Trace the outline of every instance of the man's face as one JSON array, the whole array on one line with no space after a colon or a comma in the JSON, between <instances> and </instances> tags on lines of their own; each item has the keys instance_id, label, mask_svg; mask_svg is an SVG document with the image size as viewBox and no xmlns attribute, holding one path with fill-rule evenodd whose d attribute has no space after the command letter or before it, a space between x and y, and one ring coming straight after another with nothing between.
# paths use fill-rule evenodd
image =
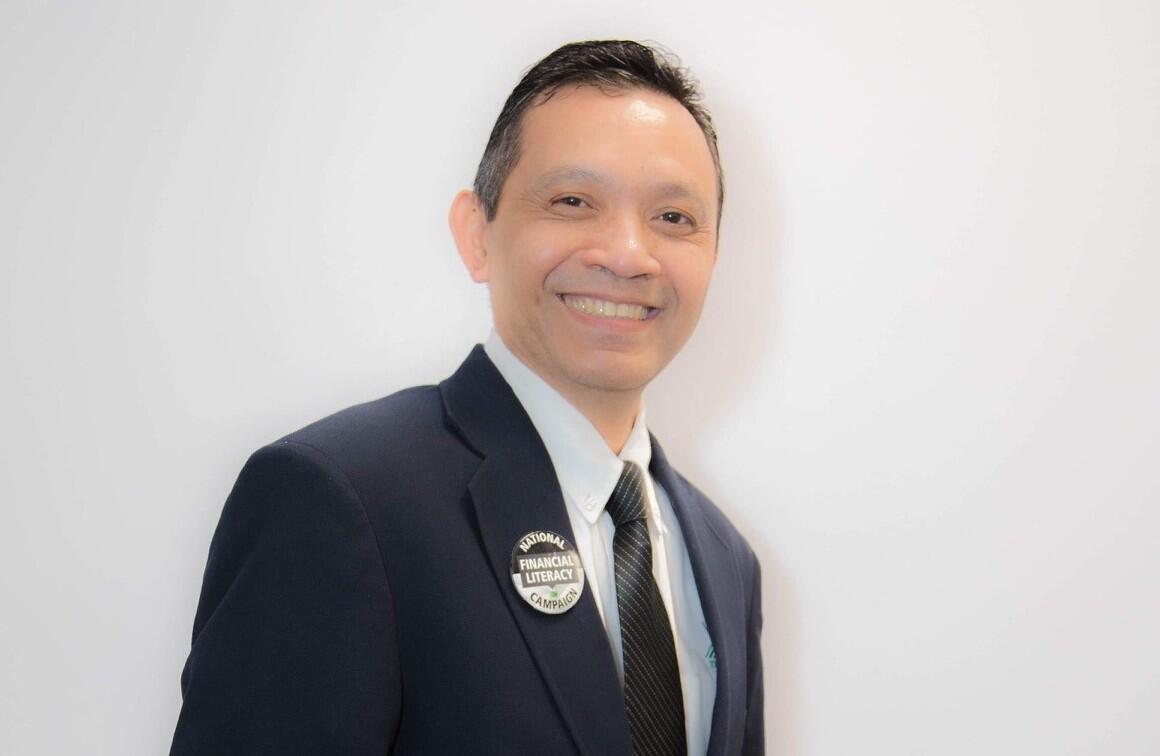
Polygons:
<instances>
[{"instance_id":1,"label":"man's face","mask_svg":"<svg viewBox=\"0 0 1160 756\"><path fill-rule=\"evenodd\" d=\"M495 218L484 228L485 272L478 277L488 281L497 331L512 351L566 397L581 393L641 390L681 349L698 322L716 255L716 170L705 138L692 116L675 99L638 88L607 94L592 86L566 88L524 114L520 157L504 185Z\"/></svg>"}]
</instances>

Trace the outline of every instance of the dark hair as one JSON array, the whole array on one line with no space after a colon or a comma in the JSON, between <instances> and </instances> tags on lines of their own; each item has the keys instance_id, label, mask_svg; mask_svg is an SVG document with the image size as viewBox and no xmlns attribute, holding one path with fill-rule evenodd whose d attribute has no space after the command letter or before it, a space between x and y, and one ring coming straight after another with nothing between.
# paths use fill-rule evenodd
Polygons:
<instances>
[{"instance_id":1,"label":"dark hair","mask_svg":"<svg viewBox=\"0 0 1160 756\"><path fill-rule=\"evenodd\" d=\"M474 190L482 204L488 221L494 220L503 186L519 157L521 124L524 113L536 104L540 95L545 100L566 85L592 85L607 91L642 88L670 96L689 112L704 133L716 169L718 226L724 197L724 184L715 131L709 112L701 104L699 85L669 52L632 41L598 40L566 44L552 52L529 69L508 97L496 121L480 162L474 182Z\"/></svg>"}]
</instances>

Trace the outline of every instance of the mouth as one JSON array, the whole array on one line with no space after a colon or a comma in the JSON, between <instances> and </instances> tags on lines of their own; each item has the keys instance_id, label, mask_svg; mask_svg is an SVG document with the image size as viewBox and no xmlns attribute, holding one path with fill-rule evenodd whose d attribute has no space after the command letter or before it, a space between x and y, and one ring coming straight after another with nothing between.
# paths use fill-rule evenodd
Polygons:
<instances>
[{"instance_id":1,"label":"mouth","mask_svg":"<svg viewBox=\"0 0 1160 756\"><path fill-rule=\"evenodd\" d=\"M565 305L572 309L585 314L610 319L637 321L648 320L655 316L659 309L645 305L629 303L619 303L586 296L567 294L558 295Z\"/></svg>"}]
</instances>

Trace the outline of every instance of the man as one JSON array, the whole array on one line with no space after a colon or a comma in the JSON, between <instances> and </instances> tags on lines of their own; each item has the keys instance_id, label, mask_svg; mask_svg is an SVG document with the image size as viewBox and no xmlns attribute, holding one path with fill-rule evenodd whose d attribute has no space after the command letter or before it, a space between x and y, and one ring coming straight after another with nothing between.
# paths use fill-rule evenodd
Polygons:
<instances>
[{"instance_id":1,"label":"man","mask_svg":"<svg viewBox=\"0 0 1160 756\"><path fill-rule=\"evenodd\" d=\"M685 74L651 49L632 42L589 42L563 46L532 68L509 97L487 145L474 186L454 198L449 225L471 278L489 285L496 329L486 347L476 347L456 373L438 386L415 388L337 413L258 451L248 461L227 501L211 545L172 754L592 754L761 753L763 748L759 572L754 554L718 509L670 467L645 425L642 390L679 350L695 328L716 258L722 187L715 132Z\"/></svg>"}]
</instances>

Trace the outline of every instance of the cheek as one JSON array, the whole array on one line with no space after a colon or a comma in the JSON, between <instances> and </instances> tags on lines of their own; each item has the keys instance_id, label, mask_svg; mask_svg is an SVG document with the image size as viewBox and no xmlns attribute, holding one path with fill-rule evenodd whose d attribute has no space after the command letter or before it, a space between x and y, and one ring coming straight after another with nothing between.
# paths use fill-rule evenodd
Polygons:
<instances>
[{"instance_id":1,"label":"cheek","mask_svg":"<svg viewBox=\"0 0 1160 756\"><path fill-rule=\"evenodd\" d=\"M532 250L528 264L529 272L533 271L543 279L546 279L559 269L568 257L563 254L558 246L550 242L546 242Z\"/></svg>"},{"instance_id":2,"label":"cheek","mask_svg":"<svg viewBox=\"0 0 1160 756\"><path fill-rule=\"evenodd\" d=\"M520 241L521 256L518 262L521 268L519 274L529 287L534 286L539 289L549 288L554 280L566 279L573 256L571 252L577 247L557 231L550 233L540 233L528 232Z\"/></svg>"},{"instance_id":3,"label":"cheek","mask_svg":"<svg viewBox=\"0 0 1160 756\"><path fill-rule=\"evenodd\" d=\"M706 297L713 269L713 263L711 258L702 258L690 259L686 258L676 265L669 267L669 276L678 295L684 305L690 305L698 309Z\"/></svg>"}]
</instances>

